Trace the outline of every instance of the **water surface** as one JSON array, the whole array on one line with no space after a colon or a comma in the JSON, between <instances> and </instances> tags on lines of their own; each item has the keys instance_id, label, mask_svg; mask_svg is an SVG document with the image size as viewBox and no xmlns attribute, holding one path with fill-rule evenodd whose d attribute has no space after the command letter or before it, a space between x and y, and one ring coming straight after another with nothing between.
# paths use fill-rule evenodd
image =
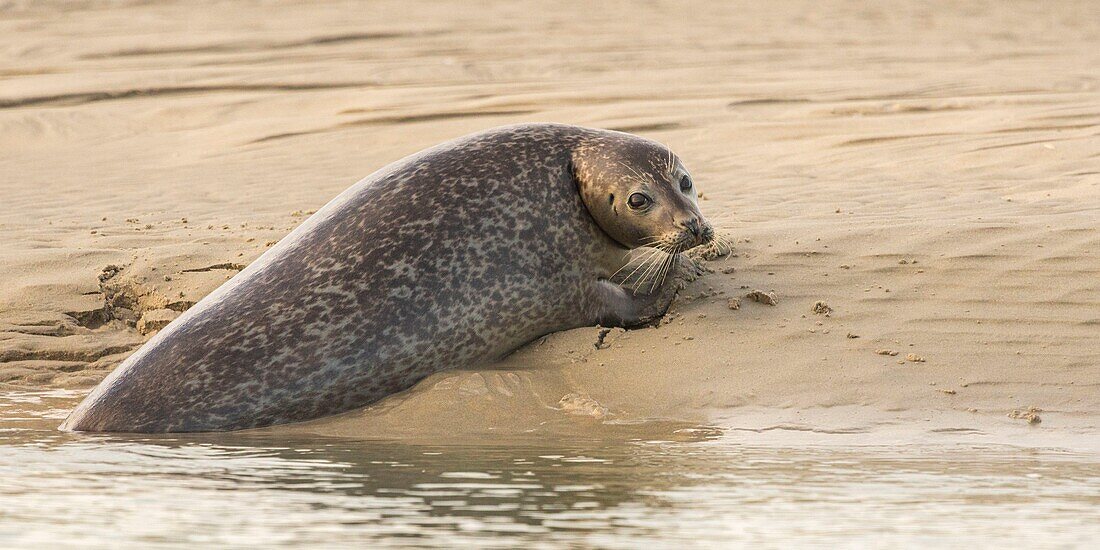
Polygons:
<instances>
[{"instance_id":1,"label":"water surface","mask_svg":"<svg viewBox=\"0 0 1100 550\"><path fill-rule=\"evenodd\" d=\"M90 436L58 433L54 428L79 396L64 392L6 392L0 400L0 541L4 547L225 547L438 546L465 543L482 547L709 547L735 545L772 546L839 544L878 547L908 546L994 546L1083 547L1100 537L1100 459L1079 453L1003 446L747 446L713 429L679 431L676 439L478 441L468 445L438 445L261 434L175 437Z\"/></svg>"}]
</instances>

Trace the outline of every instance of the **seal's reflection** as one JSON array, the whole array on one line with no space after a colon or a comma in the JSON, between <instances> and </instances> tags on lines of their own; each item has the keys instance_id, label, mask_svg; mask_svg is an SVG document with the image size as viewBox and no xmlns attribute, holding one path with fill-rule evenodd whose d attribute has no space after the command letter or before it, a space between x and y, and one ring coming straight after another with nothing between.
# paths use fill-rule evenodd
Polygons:
<instances>
[{"instance_id":1,"label":"seal's reflection","mask_svg":"<svg viewBox=\"0 0 1100 550\"><path fill-rule=\"evenodd\" d=\"M608 522L618 517L624 521L643 510L668 505L652 494L681 483L680 474L691 471L702 449L692 447L721 435L715 428L665 423L622 427L620 437L570 441L529 440L465 445L410 444L405 442L299 437L276 432L195 435L166 437L80 436L70 444L109 448L131 456L115 462L132 464L137 475L140 471L185 485L197 481L233 491L253 492L262 499L278 493L283 505L296 500L314 512L324 511L340 525L358 525L372 533L430 529L527 533L607 529ZM651 528L638 525L624 527L642 536ZM156 468L147 468L141 463L156 463Z\"/></svg>"}]
</instances>

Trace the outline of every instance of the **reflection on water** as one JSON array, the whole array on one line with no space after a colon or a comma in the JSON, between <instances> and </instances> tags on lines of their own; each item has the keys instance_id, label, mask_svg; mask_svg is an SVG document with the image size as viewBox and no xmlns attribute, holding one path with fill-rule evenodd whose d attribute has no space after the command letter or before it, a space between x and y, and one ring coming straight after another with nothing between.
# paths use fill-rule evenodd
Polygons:
<instances>
[{"instance_id":1,"label":"reflection on water","mask_svg":"<svg viewBox=\"0 0 1100 550\"><path fill-rule=\"evenodd\" d=\"M865 546L994 544L1040 546L1083 546L1100 537L1100 461L1097 457L1009 448L758 448L735 445L720 436L688 441L550 441L439 446L336 439L288 439L274 434L144 438L67 435L52 429L75 401L68 393L5 393L0 401L0 547L52 547L60 543L80 547L224 546L447 545L466 543L483 547L546 546L655 547L842 543Z\"/></svg>"}]
</instances>

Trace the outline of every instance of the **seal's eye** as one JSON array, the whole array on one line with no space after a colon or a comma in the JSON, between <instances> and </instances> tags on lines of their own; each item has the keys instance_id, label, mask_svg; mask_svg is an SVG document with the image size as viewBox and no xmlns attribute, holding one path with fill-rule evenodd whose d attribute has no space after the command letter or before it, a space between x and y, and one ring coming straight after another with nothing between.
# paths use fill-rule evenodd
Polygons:
<instances>
[{"instance_id":1,"label":"seal's eye","mask_svg":"<svg viewBox=\"0 0 1100 550\"><path fill-rule=\"evenodd\" d=\"M644 194L640 193L634 193L628 197L627 204L634 209L642 209L649 205L652 202L650 198Z\"/></svg>"},{"instance_id":2,"label":"seal's eye","mask_svg":"<svg viewBox=\"0 0 1100 550\"><path fill-rule=\"evenodd\" d=\"M685 175L681 179L679 184L681 191L686 192L692 188L692 182L689 176Z\"/></svg>"}]
</instances>

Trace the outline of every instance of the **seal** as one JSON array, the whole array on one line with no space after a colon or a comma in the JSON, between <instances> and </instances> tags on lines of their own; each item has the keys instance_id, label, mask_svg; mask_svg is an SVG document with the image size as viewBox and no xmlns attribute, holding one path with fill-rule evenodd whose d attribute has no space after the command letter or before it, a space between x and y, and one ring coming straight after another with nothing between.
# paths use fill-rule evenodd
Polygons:
<instances>
[{"instance_id":1,"label":"seal","mask_svg":"<svg viewBox=\"0 0 1100 550\"><path fill-rule=\"evenodd\" d=\"M557 124L530 124L497 128L450 141L388 165L346 190L243 270L168 325L121 364L70 415L60 429L73 431L156 432L228 431L308 420L368 405L411 386L436 371L490 362L545 334L583 326L635 326L654 322L667 310L689 269L683 251L714 241L714 230L699 211L694 182L676 155L661 144L629 134Z\"/></svg>"}]
</instances>

